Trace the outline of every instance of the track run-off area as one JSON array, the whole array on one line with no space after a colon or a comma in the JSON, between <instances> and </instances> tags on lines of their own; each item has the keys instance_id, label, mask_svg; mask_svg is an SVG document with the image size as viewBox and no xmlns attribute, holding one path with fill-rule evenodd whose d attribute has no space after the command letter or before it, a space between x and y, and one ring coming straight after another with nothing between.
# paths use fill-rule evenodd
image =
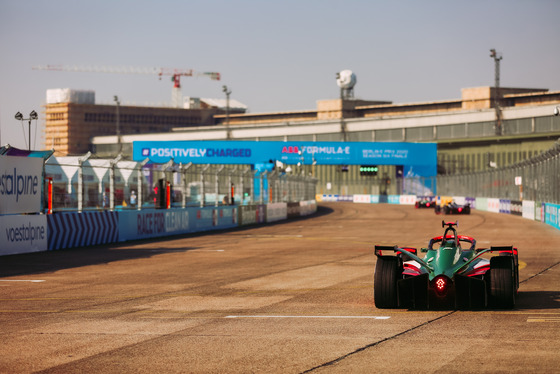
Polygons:
<instances>
[{"instance_id":1,"label":"track run-off area","mask_svg":"<svg viewBox=\"0 0 560 374\"><path fill-rule=\"evenodd\" d=\"M0 257L0 373L51 373L101 372L138 373L302 373L395 372L442 373L557 372L560 365L560 232L551 226L519 217L473 210L471 216L444 216L434 214L433 210L386 204L321 203L317 215L279 223L204 234L41 253ZM512 310L457 311L453 310L415 311L400 309L375 309L373 297L374 244L426 247L430 238L442 234L441 220L459 221L458 233L475 237L478 247L513 245L519 248L520 286L516 307Z\"/></svg>"}]
</instances>

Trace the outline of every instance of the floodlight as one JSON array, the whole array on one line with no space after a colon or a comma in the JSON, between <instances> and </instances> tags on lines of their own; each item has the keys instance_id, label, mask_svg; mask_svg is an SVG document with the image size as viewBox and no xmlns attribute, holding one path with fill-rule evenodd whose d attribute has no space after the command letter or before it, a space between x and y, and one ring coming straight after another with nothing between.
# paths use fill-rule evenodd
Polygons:
<instances>
[{"instance_id":1,"label":"floodlight","mask_svg":"<svg viewBox=\"0 0 560 374\"><path fill-rule=\"evenodd\" d=\"M15 116L15 119L19 120L23 120L23 116L21 112L17 112Z\"/></svg>"}]
</instances>

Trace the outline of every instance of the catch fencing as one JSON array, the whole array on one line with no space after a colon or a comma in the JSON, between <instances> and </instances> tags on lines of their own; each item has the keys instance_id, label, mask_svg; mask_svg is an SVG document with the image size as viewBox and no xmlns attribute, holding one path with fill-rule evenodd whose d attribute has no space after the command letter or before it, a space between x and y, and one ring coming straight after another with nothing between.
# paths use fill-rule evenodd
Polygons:
<instances>
[{"instance_id":1,"label":"catch fencing","mask_svg":"<svg viewBox=\"0 0 560 374\"><path fill-rule=\"evenodd\" d=\"M327 193L331 195L348 196L359 194L369 194L373 196L380 196L380 201L384 201L384 197L392 195L443 196L463 196L505 199L515 201L530 201L560 204L560 141L554 144L549 150L533 157L507 167L499 168L491 168L485 171L427 177L398 177L391 179L387 175L395 175L395 170L390 170L375 178L366 177L337 180L329 186L328 190L320 188L319 194Z\"/></svg>"},{"instance_id":2,"label":"catch fencing","mask_svg":"<svg viewBox=\"0 0 560 374\"><path fill-rule=\"evenodd\" d=\"M538 202L544 202L556 204L560 204L560 142L556 142L549 150L529 159L508 167L458 175L441 175L437 177L437 187L439 195L470 196L516 200L528 200Z\"/></svg>"},{"instance_id":3,"label":"catch fencing","mask_svg":"<svg viewBox=\"0 0 560 374\"><path fill-rule=\"evenodd\" d=\"M87 155L82 157L51 157L46 161L44 169L44 210L49 212L72 211L128 210L150 208L177 208L234 205L261 204L313 200L315 196L316 179L303 175L290 175L273 171L257 171L246 165L220 165L178 164L171 161L165 164L143 163L122 160L90 159Z\"/></svg>"}]
</instances>

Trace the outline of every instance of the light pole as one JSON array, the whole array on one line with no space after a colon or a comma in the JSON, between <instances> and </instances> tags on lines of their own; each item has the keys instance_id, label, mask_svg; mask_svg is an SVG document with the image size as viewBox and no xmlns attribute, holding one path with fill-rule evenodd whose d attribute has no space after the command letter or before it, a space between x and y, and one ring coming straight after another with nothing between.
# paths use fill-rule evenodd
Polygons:
<instances>
[{"instance_id":1,"label":"light pole","mask_svg":"<svg viewBox=\"0 0 560 374\"><path fill-rule=\"evenodd\" d=\"M120 129L120 119L119 110L120 102L117 95L114 96L114 100L116 103L116 130L118 146L118 154L121 154L122 150L121 138Z\"/></svg>"},{"instance_id":2,"label":"light pole","mask_svg":"<svg viewBox=\"0 0 560 374\"><path fill-rule=\"evenodd\" d=\"M29 117L30 118L25 119L21 113L22 112L17 112L14 118L23 122L24 120L28 120L28 148L30 152L31 150L31 137L30 133L31 121L33 120L37 120L38 118L38 114L34 110L30 112Z\"/></svg>"},{"instance_id":3,"label":"light pole","mask_svg":"<svg viewBox=\"0 0 560 374\"><path fill-rule=\"evenodd\" d=\"M227 89L229 88L225 85L223 85L223 91L226 95L226 136L227 140L231 140L231 134L229 126L229 98L232 91Z\"/></svg>"}]
</instances>

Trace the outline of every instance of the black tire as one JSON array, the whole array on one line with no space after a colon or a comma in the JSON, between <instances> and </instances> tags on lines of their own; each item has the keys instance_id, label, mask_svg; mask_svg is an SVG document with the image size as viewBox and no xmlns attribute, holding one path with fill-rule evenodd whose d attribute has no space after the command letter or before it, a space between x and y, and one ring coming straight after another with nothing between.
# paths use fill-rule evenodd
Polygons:
<instances>
[{"instance_id":1,"label":"black tire","mask_svg":"<svg viewBox=\"0 0 560 374\"><path fill-rule=\"evenodd\" d=\"M401 260L397 257L390 256L392 257L378 257L375 270L374 281L374 300L377 308L394 308L398 307L397 288L397 281L402 274L402 270Z\"/></svg>"},{"instance_id":2,"label":"black tire","mask_svg":"<svg viewBox=\"0 0 560 374\"><path fill-rule=\"evenodd\" d=\"M493 305L497 308L506 309L510 309L515 306L516 286L516 275L514 267L514 259L510 256L495 256L490 259L490 294Z\"/></svg>"}]
</instances>

